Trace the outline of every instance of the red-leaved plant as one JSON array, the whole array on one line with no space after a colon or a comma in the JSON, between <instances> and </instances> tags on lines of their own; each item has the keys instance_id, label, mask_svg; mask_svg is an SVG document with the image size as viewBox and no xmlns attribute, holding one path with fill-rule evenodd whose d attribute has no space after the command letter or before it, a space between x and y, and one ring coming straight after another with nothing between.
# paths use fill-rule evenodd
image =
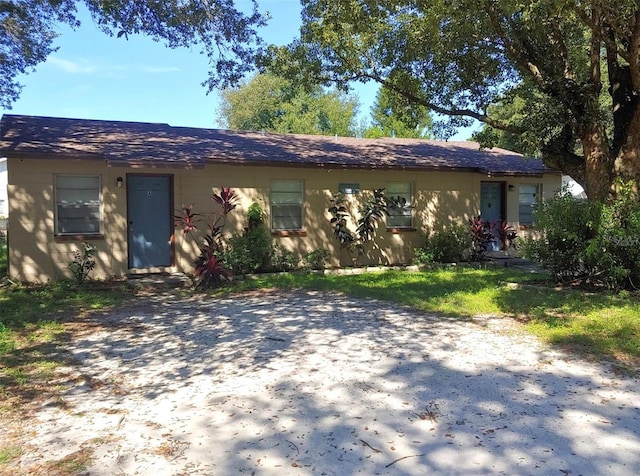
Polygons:
<instances>
[{"instance_id":1,"label":"red-leaved plant","mask_svg":"<svg viewBox=\"0 0 640 476\"><path fill-rule=\"evenodd\" d=\"M180 213L174 216L175 222L175 226L182 229L183 234L191 233L197 230L196 222L201 221L197 217L201 216L200 214L191 212L194 205L193 203L188 206L182 206Z\"/></svg>"},{"instance_id":2,"label":"red-leaved plant","mask_svg":"<svg viewBox=\"0 0 640 476\"><path fill-rule=\"evenodd\" d=\"M482 220L481 216L477 216L469 219L470 232L472 240L472 244L470 252L470 261L482 261L485 257L490 243L494 241L493 228L492 224L490 222Z\"/></svg>"},{"instance_id":3,"label":"red-leaved plant","mask_svg":"<svg viewBox=\"0 0 640 476\"><path fill-rule=\"evenodd\" d=\"M237 194L229 188L222 187L220 194L213 193L211 199L219 206L220 211L214 212L207 226L208 232L203 238L203 243L199 245L200 253L194 262L195 268L195 275L198 279L195 288L201 288L216 287L226 281L231 281L232 275L231 271L224 266L222 255L224 248L223 238L227 215L236 208ZM181 227L184 234L191 234L198 229L196 223L200 214L193 213L193 204L182 208L181 214L176 216L176 226Z\"/></svg>"},{"instance_id":4,"label":"red-leaved plant","mask_svg":"<svg viewBox=\"0 0 640 476\"><path fill-rule=\"evenodd\" d=\"M506 251L511 248L517 249L516 239L518 238L516 230L510 226L506 219L501 222L497 222L493 224L493 228L497 233L500 244L500 248L502 251Z\"/></svg>"},{"instance_id":5,"label":"red-leaved plant","mask_svg":"<svg viewBox=\"0 0 640 476\"><path fill-rule=\"evenodd\" d=\"M232 281L232 274L230 270L225 267L220 256L220 250L213 235L205 235L204 239L205 243L200 248L200 253L198 257L195 261L195 275L198 279L195 289L216 287L227 281Z\"/></svg>"}]
</instances>

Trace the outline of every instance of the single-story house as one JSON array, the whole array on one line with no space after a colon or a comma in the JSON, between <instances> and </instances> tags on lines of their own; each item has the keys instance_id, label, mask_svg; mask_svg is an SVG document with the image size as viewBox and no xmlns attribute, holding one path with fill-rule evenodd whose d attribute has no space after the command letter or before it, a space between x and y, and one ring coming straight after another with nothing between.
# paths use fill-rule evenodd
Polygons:
<instances>
[{"instance_id":1,"label":"single-story house","mask_svg":"<svg viewBox=\"0 0 640 476\"><path fill-rule=\"evenodd\" d=\"M10 278L17 280L43 281L69 274L68 265L84 240L97 246L95 277L152 272L191 272L198 247L192 238L173 227L177 208L194 203L194 212L207 213L216 209L210 195L222 187L231 187L239 196L239 206L229 217L228 232L241 231L246 225L246 210L254 200L264 208L272 236L284 248L301 256L320 247L331 251L330 267L350 264L333 237L328 210L332 196L342 190L357 210L358 197L376 188L385 188L389 194L406 198L413 208L389 216L376 230L375 251L363 259L366 264L410 264L414 248L422 245L426 228L455 221L461 222L480 214L488 221L507 220L520 230L532 224L532 205L561 187L561 174L544 166L540 161L501 149L483 150L474 142L447 142L394 138L372 139L282 134L176 127L162 124L8 115L2 116L0 154L8 160Z\"/></svg>"}]
</instances>

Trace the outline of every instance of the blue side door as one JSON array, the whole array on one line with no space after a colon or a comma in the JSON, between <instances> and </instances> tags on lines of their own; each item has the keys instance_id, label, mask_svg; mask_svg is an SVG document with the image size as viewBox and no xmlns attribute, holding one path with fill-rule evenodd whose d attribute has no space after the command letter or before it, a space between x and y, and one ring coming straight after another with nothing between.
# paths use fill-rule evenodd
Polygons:
<instances>
[{"instance_id":1,"label":"blue side door","mask_svg":"<svg viewBox=\"0 0 640 476\"><path fill-rule=\"evenodd\" d=\"M504 184L501 182L481 182L481 189L480 206L481 216L484 221L495 222L501 222L504 218Z\"/></svg>"},{"instance_id":2,"label":"blue side door","mask_svg":"<svg viewBox=\"0 0 640 476\"><path fill-rule=\"evenodd\" d=\"M480 204L481 216L484 221L494 222L500 224L505 217L505 209L504 182L481 182L481 195ZM494 229L493 234L495 239L488 246L489 251L498 251L500 248L500 242L498 232Z\"/></svg>"},{"instance_id":3,"label":"blue side door","mask_svg":"<svg viewBox=\"0 0 640 476\"><path fill-rule=\"evenodd\" d=\"M165 175L127 175L127 182L128 238L129 268L138 268L164 267L172 265L172 235L173 231L172 222L172 177Z\"/></svg>"}]
</instances>

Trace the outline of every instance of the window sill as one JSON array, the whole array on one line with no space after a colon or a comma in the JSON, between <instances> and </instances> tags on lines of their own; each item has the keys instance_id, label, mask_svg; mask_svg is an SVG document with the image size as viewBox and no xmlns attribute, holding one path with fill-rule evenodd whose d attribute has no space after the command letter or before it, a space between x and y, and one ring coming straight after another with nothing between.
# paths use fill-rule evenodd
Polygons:
<instances>
[{"instance_id":1,"label":"window sill","mask_svg":"<svg viewBox=\"0 0 640 476\"><path fill-rule=\"evenodd\" d=\"M57 242L83 241L93 241L104 240L105 236L102 234L74 234L72 235L54 235L54 241Z\"/></svg>"},{"instance_id":2,"label":"window sill","mask_svg":"<svg viewBox=\"0 0 640 476\"><path fill-rule=\"evenodd\" d=\"M387 232L396 234L399 233L411 232L415 232L418 230L414 227L387 227L386 230Z\"/></svg>"},{"instance_id":3,"label":"window sill","mask_svg":"<svg viewBox=\"0 0 640 476\"><path fill-rule=\"evenodd\" d=\"M306 237L307 235L307 231L305 230L272 230L271 232L271 236L280 237Z\"/></svg>"}]
</instances>

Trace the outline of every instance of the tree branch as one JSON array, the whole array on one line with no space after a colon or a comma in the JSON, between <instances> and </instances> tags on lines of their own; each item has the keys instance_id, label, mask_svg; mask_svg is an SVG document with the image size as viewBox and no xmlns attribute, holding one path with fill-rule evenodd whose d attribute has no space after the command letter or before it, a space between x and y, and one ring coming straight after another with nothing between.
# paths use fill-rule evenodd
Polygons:
<instances>
[{"instance_id":1,"label":"tree branch","mask_svg":"<svg viewBox=\"0 0 640 476\"><path fill-rule=\"evenodd\" d=\"M517 127L506 124L496 120L486 115L470 109L448 109L426 100L402 88L396 86L391 82L379 76L372 74L366 74L366 78L377 82L392 91L404 97L411 102L420 104L437 113L448 116L463 116L472 118L484 123L496 129L518 135L526 132L526 128Z\"/></svg>"},{"instance_id":2,"label":"tree branch","mask_svg":"<svg viewBox=\"0 0 640 476\"><path fill-rule=\"evenodd\" d=\"M522 57L515 45L513 44L502 26L498 17L498 13L495 9L491 1L485 1L485 8L489 16L492 25L496 33L504 45L506 55L523 69L530 72L534 80L540 88L544 90L545 84L544 78L538 66L532 62Z\"/></svg>"}]
</instances>

